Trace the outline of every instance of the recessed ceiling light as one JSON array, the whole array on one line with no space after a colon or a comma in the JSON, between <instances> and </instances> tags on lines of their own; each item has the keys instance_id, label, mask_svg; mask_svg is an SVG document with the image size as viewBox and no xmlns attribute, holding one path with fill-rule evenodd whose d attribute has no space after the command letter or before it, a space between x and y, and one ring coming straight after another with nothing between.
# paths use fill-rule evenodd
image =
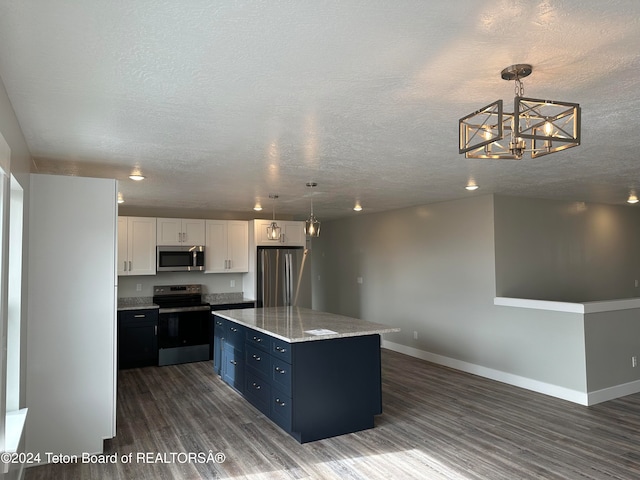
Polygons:
<instances>
[{"instance_id":1,"label":"recessed ceiling light","mask_svg":"<svg viewBox=\"0 0 640 480\"><path fill-rule=\"evenodd\" d=\"M129 176L130 179L136 181L140 181L145 179L146 178L142 175L138 174L133 174Z\"/></svg>"},{"instance_id":2,"label":"recessed ceiling light","mask_svg":"<svg viewBox=\"0 0 640 480\"><path fill-rule=\"evenodd\" d=\"M633 194L630 194L628 198L627 203L631 204L635 204L639 202L637 195L632 193Z\"/></svg>"},{"instance_id":3,"label":"recessed ceiling light","mask_svg":"<svg viewBox=\"0 0 640 480\"><path fill-rule=\"evenodd\" d=\"M468 185L464 187L469 191L473 191L478 189L479 188L478 185L474 184L468 184Z\"/></svg>"},{"instance_id":4,"label":"recessed ceiling light","mask_svg":"<svg viewBox=\"0 0 640 480\"><path fill-rule=\"evenodd\" d=\"M124 203L124 200L122 195L119 191L118 193L117 198L117 203L120 204Z\"/></svg>"},{"instance_id":5,"label":"recessed ceiling light","mask_svg":"<svg viewBox=\"0 0 640 480\"><path fill-rule=\"evenodd\" d=\"M256 203L254 207L253 206L254 211L262 211L262 207L260 203Z\"/></svg>"},{"instance_id":6,"label":"recessed ceiling light","mask_svg":"<svg viewBox=\"0 0 640 480\"><path fill-rule=\"evenodd\" d=\"M354 205L353 210L358 212L361 211L362 211L362 207L360 203L358 202L356 202L355 207Z\"/></svg>"}]
</instances>

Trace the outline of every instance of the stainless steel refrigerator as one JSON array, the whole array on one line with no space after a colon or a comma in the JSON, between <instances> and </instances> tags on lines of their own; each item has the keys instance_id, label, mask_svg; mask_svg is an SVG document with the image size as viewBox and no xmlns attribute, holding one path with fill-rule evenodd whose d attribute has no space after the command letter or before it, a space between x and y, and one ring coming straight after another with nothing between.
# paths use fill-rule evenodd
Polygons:
<instances>
[{"instance_id":1,"label":"stainless steel refrigerator","mask_svg":"<svg viewBox=\"0 0 640 480\"><path fill-rule=\"evenodd\" d=\"M311 308L311 284L309 251L302 247L257 247L257 307L295 306Z\"/></svg>"}]
</instances>

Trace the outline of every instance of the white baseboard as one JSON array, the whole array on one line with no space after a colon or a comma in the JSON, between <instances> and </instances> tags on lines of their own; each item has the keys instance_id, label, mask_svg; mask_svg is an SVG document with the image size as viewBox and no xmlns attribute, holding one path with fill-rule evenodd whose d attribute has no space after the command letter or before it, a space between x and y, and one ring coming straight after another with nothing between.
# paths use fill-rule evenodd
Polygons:
<instances>
[{"instance_id":1,"label":"white baseboard","mask_svg":"<svg viewBox=\"0 0 640 480\"><path fill-rule=\"evenodd\" d=\"M614 399L640 392L640 380L599 390L588 393L588 405L592 405Z\"/></svg>"},{"instance_id":2,"label":"white baseboard","mask_svg":"<svg viewBox=\"0 0 640 480\"><path fill-rule=\"evenodd\" d=\"M381 347L434 363L497 381L558 398L586 406L599 402L593 402L588 394L524 377L512 374L432 353L384 340L382 340ZM613 394L608 390L615 390L620 387L615 387L611 389L607 389L606 394ZM596 395L604 397L606 393L593 392ZM624 395L617 395L600 401L616 398ZM640 388L640 382L634 382L639 384L636 388Z\"/></svg>"}]
</instances>

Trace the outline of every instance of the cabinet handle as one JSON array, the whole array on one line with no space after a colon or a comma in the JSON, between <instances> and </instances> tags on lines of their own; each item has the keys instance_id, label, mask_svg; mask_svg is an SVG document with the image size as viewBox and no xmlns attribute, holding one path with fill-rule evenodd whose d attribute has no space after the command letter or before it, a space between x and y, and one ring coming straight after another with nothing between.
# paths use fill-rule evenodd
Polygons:
<instances>
[{"instance_id":1,"label":"cabinet handle","mask_svg":"<svg viewBox=\"0 0 640 480\"><path fill-rule=\"evenodd\" d=\"M144 314L138 314L134 315L134 318L144 318L147 316Z\"/></svg>"},{"instance_id":2,"label":"cabinet handle","mask_svg":"<svg viewBox=\"0 0 640 480\"><path fill-rule=\"evenodd\" d=\"M261 386L255 382L253 382L252 385L256 390L260 390L261 388Z\"/></svg>"},{"instance_id":3,"label":"cabinet handle","mask_svg":"<svg viewBox=\"0 0 640 480\"><path fill-rule=\"evenodd\" d=\"M282 369L279 367L275 367L275 371L280 374L284 374L286 373L284 369Z\"/></svg>"},{"instance_id":4,"label":"cabinet handle","mask_svg":"<svg viewBox=\"0 0 640 480\"><path fill-rule=\"evenodd\" d=\"M281 353L287 352L286 351L286 349L276 345L275 348L275 350Z\"/></svg>"},{"instance_id":5,"label":"cabinet handle","mask_svg":"<svg viewBox=\"0 0 640 480\"><path fill-rule=\"evenodd\" d=\"M127 262L126 260L122 263L124 263L123 270L123 271L127 271Z\"/></svg>"},{"instance_id":6,"label":"cabinet handle","mask_svg":"<svg viewBox=\"0 0 640 480\"><path fill-rule=\"evenodd\" d=\"M253 336L253 340L257 342L261 342L262 340L262 338L255 336Z\"/></svg>"},{"instance_id":7,"label":"cabinet handle","mask_svg":"<svg viewBox=\"0 0 640 480\"><path fill-rule=\"evenodd\" d=\"M133 270L132 269L132 261L129 261L129 271Z\"/></svg>"},{"instance_id":8,"label":"cabinet handle","mask_svg":"<svg viewBox=\"0 0 640 480\"><path fill-rule=\"evenodd\" d=\"M155 325L154 328L154 335L157 336L157 325Z\"/></svg>"},{"instance_id":9,"label":"cabinet handle","mask_svg":"<svg viewBox=\"0 0 640 480\"><path fill-rule=\"evenodd\" d=\"M237 366L237 361L233 360L230 360L230 363L235 366L236 364Z\"/></svg>"},{"instance_id":10,"label":"cabinet handle","mask_svg":"<svg viewBox=\"0 0 640 480\"><path fill-rule=\"evenodd\" d=\"M254 359L257 361L261 361L261 357L257 356L259 355L253 354L252 357Z\"/></svg>"},{"instance_id":11,"label":"cabinet handle","mask_svg":"<svg viewBox=\"0 0 640 480\"><path fill-rule=\"evenodd\" d=\"M228 269L231 269L231 266L232 262L230 258L228 261Z\"/></svg>"},{"instance_id":12,"label":"cabinet handle","mask_svg":"<svg viewBox=\"0 0 640 480\"><path fill-rule=\"evenodd\" d=\"M236 332L238 331L237 328L233 327L230 327L230 329L232 332Z\"/></svg>"},{"instance_id":13,"label":"cabinet handle","mask_svg":"<svg viewBox=\"0 0 640 480\"><path fill-rule=\"evenodd\" d=\"M276 404L282 407L284 407L286 405L284 401L282 401L278 398L276 398L275 401Z\"/></svg>"}]
</instances>

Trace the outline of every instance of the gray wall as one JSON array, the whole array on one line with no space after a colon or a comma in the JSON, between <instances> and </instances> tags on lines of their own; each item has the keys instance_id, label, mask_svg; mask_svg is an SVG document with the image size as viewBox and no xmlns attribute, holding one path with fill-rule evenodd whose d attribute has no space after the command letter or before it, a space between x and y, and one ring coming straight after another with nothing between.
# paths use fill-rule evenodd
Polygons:
<instances>
[{"instance_id":1,"label":"gray wall","mask_svg":"<svg viewBox=\"0 0 640 480\"><path fill-rule=\"evenodd\" d=\"M575 302L606 300L640 296L640 288L635 287L635 281L640 278L640 257L638 251L640 240L640 212L636 206L617 206L554 201L515 197L496 196L494 200L495 213L496 263L496 296Z\"/></svg>"},{"instance_id":2,"label":"gray wall","mask_svg":"<svg viewBox=\"0 0 640 480\"><path fill-rule=\"evenodd\" d=\"M612 312L586 314L584 319L587 369L587 385L590 392L639 381L640 377L640 366L634 368L630 358L635 355L640 361L640 309L629 309Z\"/></svg>"},{"instance_id":3,"label":"gray wall","mask_svg":"<svg viewBox=\"0 0 640 480\"><path fill-rule=\"evenodd\" d=\"M312 253L314 308L400 327L402 332L384 335L384 339L410 354L466 370L490 374L495 378L509 381L512 375L576 391L586 391L582 315L547 311L545 315L533 310L494 306L495 286L494 204L492 196L475 196L466 199L324 222L321 237L312 241ZM362 283L356 281L361 275Z\"/></svg>"}]
</instances>

